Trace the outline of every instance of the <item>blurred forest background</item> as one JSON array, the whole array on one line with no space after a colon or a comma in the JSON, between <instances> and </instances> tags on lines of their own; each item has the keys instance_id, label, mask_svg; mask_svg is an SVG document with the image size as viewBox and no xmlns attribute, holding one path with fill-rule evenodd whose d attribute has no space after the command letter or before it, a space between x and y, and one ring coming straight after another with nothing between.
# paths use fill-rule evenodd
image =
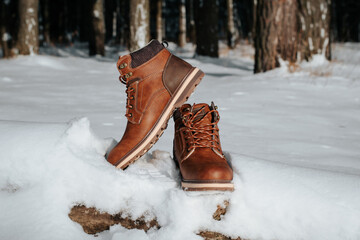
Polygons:
<instances>
[{"instance_id":1,"label":"blurred forest background","mask_svg":"<svg viewBox=\"0 0 360 240\"><path fill-rule=\"evenodd\" d=\"M0 0L0 26L1 46L0 57L7 58L22 55L37 54L40 46L46 47L53 46L69 46L79 42L87 42L89 47L89 55L105 55L105 46L124 46L131 51L135 50L145 45L152 38L174 42L180 47L184 47L188 43L196 44L196 54L213 57L219 57L219 41L226 41L229 48L235 48L238 43L245 42L251 44L255 47L255 65L254 72L263 72L279 66L280 58L292 64L304 60L310 60L313 54L323 54L327 59L331 60L331 42L360 41L360 0L354 0Z\"/></svg>"}]
</instances>

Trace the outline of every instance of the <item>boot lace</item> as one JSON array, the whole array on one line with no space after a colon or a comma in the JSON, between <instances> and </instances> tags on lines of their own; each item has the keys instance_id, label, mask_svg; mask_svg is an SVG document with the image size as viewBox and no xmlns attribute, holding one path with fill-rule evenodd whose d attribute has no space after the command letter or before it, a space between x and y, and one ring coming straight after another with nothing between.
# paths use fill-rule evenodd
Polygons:
<instances>
[{"instance_id":1,"label":"boot lace","mask_svg":"<svg viewBox=\"0 0 360 240\"><path fill-rule=\"evenodd\" d=\"M126 85L126 89L125 92L127 96L126 105L126 113L125 115L127 118L132 117L131 109L133 109L133 105L131 103L135 98L135 97L133 93L134 91L135 93L135 89L134 88L129 86L127 83L126 77L120 76L119 78L120 82Z\"/></svg>"},{"instance_id":2,"label":"boot lace","mask_svg":"<svg viewBox=\"0 0 360 240\"><path fill-rule=\"evenodd\" d=\"M219 118L215 121L211 123L205 123L201 121L195 121L196 118L200 113L202 109L200 109L197 113L193 114L191 111L183 114L182 121L185 126L185 130L183 131L188 148L186 149L189 151L196 148L214 148L221 152L219 136L219 129L217 125ZM207 112L203 118L208 114L212 114L214 111L219 117L217 110L211 110Z\"/></svg>"}]
</instances>

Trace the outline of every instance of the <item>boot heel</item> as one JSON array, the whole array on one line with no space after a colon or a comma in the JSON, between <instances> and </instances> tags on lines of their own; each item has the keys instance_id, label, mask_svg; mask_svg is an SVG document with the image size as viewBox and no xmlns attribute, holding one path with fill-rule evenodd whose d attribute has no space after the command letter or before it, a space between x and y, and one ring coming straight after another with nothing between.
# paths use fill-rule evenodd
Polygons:
<instances>
[{"instance_id":1,"label":"boot heel","mask_svg":"<svg viewBox=\"0 0 360 240\"><path fill-rule=\"evenodd\" d=\"M175 107L177 108L181 106L184 102L186 102L197 86L205 75L201 70L197 68L193 68L191 72L186 76L182 83L177 90L177 91L181 91L179 90L184 89L181 94L178 98L175 103ZM176 94L175 92L174 96Z\"/></svg>"}]
</instances>

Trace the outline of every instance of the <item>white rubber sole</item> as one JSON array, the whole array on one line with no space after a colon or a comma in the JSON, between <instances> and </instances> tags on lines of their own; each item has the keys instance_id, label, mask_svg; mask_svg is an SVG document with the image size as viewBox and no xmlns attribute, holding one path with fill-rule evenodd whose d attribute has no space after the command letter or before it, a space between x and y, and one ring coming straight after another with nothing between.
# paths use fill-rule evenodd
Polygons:
<instances>
[{"instance_id":1,"label":"white rubber sole","mask_svg":"<svg viewBox=\"0 0 360 240\"><path fill-rule=\"evenodd\" d=\"M233 191L234 189L234 184L232 183L197 183L181 182L181 186L183 190L188 191Z\"/></svg>"}]
</instances>

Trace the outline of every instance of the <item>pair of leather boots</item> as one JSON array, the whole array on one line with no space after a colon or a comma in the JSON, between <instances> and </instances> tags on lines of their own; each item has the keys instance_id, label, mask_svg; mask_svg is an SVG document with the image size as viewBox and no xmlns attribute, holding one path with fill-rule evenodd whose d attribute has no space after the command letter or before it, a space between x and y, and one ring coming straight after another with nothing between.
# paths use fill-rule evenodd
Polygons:
<instances>
[{"instance_id":1,"label":"pair of leather boots","mask_svg":"<svg viewBox=\"0 0 360 240\"><path fill-rule=\"evenodd\" d=\"M120 81L125 84L127 97L126 108L127 125L122 139L111 151L107 157L108 162L119 168L124 169L147 152L160 137L167 126L169 118L173 115L175 123L175 134L173 146L173 156L181 174L181 185L184 190L233 190L233 171L222 151L220 143L218 123L220 117L216 106L202 103L193 105L183 104L188 98L200 82L204 75L202 71L172 54L160 43L156 40L152 40L148 45L128 55L120 57L117 63L117 67L120 73Z\"/></svg>"}]
</instances>

